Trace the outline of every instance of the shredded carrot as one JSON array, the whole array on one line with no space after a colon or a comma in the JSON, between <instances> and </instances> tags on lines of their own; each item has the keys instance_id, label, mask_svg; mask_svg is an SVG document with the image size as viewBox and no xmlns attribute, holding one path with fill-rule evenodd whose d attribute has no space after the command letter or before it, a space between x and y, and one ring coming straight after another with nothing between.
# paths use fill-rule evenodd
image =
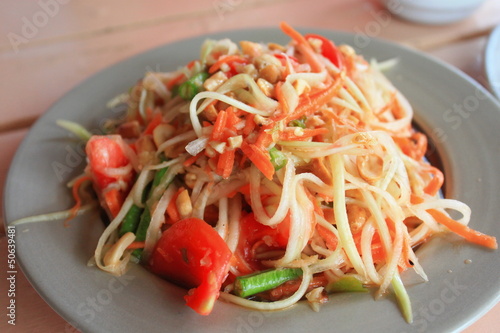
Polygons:
<instances>
[{"instance_id":1,"label":"shredded carrot","mask_svg":"<svg viewBox=\"0 0 500 333\"><path fill-rule=\"evenodd\" d=\"M209 69L207 73L212 74L216 72L220 69L223 64L227 64L236 62L239 63L244 63L248 62L248 60L238 55L229 55L225 56L222 56L218 59L216 63L214 63Z\"/></svg>"},{"instance_id":2,"label":"shredded carrot","mask_svg":"<svg viewBox=\"0 0 500 333\"><path fill-rule=\"evenodd\" d=\"M243 194L245 195L249 195L250 193L250 184L248 183L242 186L238 189L238 192Z\"/></svg>"},{"instance_id":3,"label":"shredded carrot","mask_svg":"<svg viewBox=\"0 0 500 333\"><path fill-rule=\"evenodd\" d=\"M319 60L311 46L304 36L302 35L285 22L281 22L280 27L284 33L291 37L297 44L297 49L302 52L307 61L311 67L312 72L322 72L325 68L323 64Z\"/></svg>"},{"instance_id":4,"label":"shredded carrot","mask_svg":"<svg viewBox=\"0 0 500 333\"><path fill-rule=\"evenodd\" d=\"M156 127L161 124L162 120L162 116L161 112L155 112L151 120L146 128L143 133L145 135L151 135Z\"/></svg>"},{"instance_id":5,"label":"shredded carrot","mask_svg":"<svg viewBox=\"0 0 500 333\"><path fill-rule=\"evenodd\" d=\"M272 140L272 136L269 132L265 131L261 131L255 143L256 146L262 149L265 149L271 144Z\"/></svg>"},{"instance_id":6,"label":"shredded carrot","mask_svg":"<svg viewBox=\"0 0 500 333\"><path fill-rule=\"evenodd\" d=\"M413 266L413 263L410 262L409 256L411 247L410 245L411 241L408 234L405 234L403 240L403 245L401 255L398 263L399 271L402 272L406 270L408 268Z\"/></svg>"},{"instance_id":7,"label":"shredded carrot","mask_svg":"<svg viewBox=\"0 0 500 333\"><path fill-rule=\"evenodd\" d=\"M419 204L424 202L424 198L416 195L412 193L410 197L410 202L413 204Z\"/></svg>"},{"instance_id":8,"label":"shredded carrot","mask_svg":"<svg viewBox=\"0 0 500 333\"><path fill-rule=\"evenodd\" d=\"M172 223L174 223L180 220L180 215L177 208L176 201L179 194L185 189L182 187L177 190L177 191L173 196L170 201L167 207L166 212L170 218Z\"/></svg>"},{"instance_id":9,"label":"shredded carrot","mask_svg":"<svg viewBox=\"0 0 500 333\"><path fill-rule=\"evenodd\" d=\"M75 181L72 188L72 194L75 201L75 205L70 209L70 215L64 222L64 226L68 226L68 222L74 218L75 218L81 206L82 202L79 192L82 185L84 183L87 181L91 181L93 179L89 176L83 176Z\"/></svg>"},{"instance_id":10,"label":"shredded carrot","mask_svg":"<svg viewBox=\"0 0 500 333\"><path fill-rule=\"evenodd\" d=\"M197 154L188 158L184 161L183 166L186 167L190 166L195 163L198 159L198 158L202 156L202 153Z\"/></svg>"},{"instance_id":11,"label":"shredded carrot","mask_svg":"<svg viewBox=\"0 0 500 333\"><path fill-rule=\"evenodd\" d=\"M237 133L235 126L240 120L236 115L232 106L231 106L226 109L226 120L225 124L220 140L223 141L227 141L228 138L236 135Z\"/></svg>"},{"instance_id":12,"label":"shredded carrot","mask_svg":"<svg viewBox=\"0 0 500 333\"><path fill-rule=\"evenodd\" d=\"M225 179L227 179L231 174L233 168L235 155L235 150L233 149L226 149L219 157L217 165L217 173Z\"/></svg>"},{"instance_id":13,"label":"shredded carrot","mask_svg":"<svg viewBox=\"0 0 500 333\"><path fill-rule=\"evenodd\" d=\"M184 73L182 73L175 77L166 84L167 89L170 91L174 88L173 87L180 83L186 76Z\"/></svg>"},{"instance_id":14,"label":"shredded carrot","mask_svg":"<svg viewBox=\"0 0 500 333\"><path fill-rule=\"evenodd\" d=\"M145 242L143 241L133 241L127 248L127 249L132 250L139 249L143 249L145 246Z\"/></svg>"},{"instance_id":15,"label":"shredded carrot","mask_svg":"<svg viewBox=\"0 0 500 333\"><path fill-rule=\"evenodd\" d=\"M320 107L328 102L336 95L338 91L341 87L341 79L333 80L330 79L330 81L325 89L300 97L299 103L294 112L290 114L287 118L287 122L301 118L304 115L309 115L316 111L320 109Z\"/></svg>"},{"instance_id":16,"label":"shredded carrot","mask_svg":"<svg viewBox=\"0 0 500 333\"><path fill-rule=\"evenodd\" d=\"M398 145L401 149L405 155L409 156L418 161L422 160L426 152L428 143L427 138L424 134L419 132L415 132L411 137L394 137L394 140Z\"/></svg>"},{"instance_id":17,"label":"shredded carrot","mask_svg":"<svg viewBox=\"0 0 500 333\"><path fill-rule=\"evenodd\" d=\"M227 126L230 127L234 126L234 125L240 121L240 120L236 115L233 106L230 106L225 110L227 114Z\"/></svg>"},{"instance_id":18,"label":"shredded carrot","mask_svg":"<svg viewBox=\"0 0 500 333\"><path fill-rule=\"evenodd\" d=\"M429 165L428 171L433 174L433 177L426 187L424 188L424 192L432 196L436 194L439 190L443 184L444 180L444 176L442 172L438 169L434 167L430 166Z\"/></svg>"},{"instance_id":19,"label":"shredded carrot","mask_svg":"<svg viewBox=\"0 0 500 333\"><path fill-rule=\"evenodd\" d=\"M337 248L338 242L338 240L334 233L329 230L321 225L317 223L316 228L316 229L321 238L325 241L326 245L329 250L333 251Z\"/></svg>"},{"instance_id":20,"label":"shredded carrot","mask_svg":"<svg viewBox=\"0 0 500 333\"><path fill-rule=\"evenodd\" d=\"M210 139L210 141L221 141L224 128L225 128L227 120L227 112L225 111L220 111L217 116Z\"/></svg>"},{"instance_id":21,"label":"shredded carrot","mask_svg":"<svg viewBox=\"0 0 500 333\"><path fill-rule=\"evenodd\" d=\"M104 198L106 205L108 208L110 212L113 217L117 216L121 208L123 201L123 196L118 189L114 188L109 190L104 193Z\"/></svg>"},{"instance_id":22,"label":"shredded carrot","mask_svg":"<svg viewBox=\"0 0 500 333\"><path fill-rule=\"evenodd\" d=\"M251 133L252 133L256 125L255 121L254 120L255 115L253 114L248 114L248 115L245 119L245 125L242 131L245 136L247 136Z\"/></svg>"},{"instance_id":23,"label":"shredded carrot","mask_svg":"<svg viewBox=\"0 0 500 333\"><path fill-rule=\"evenodd\" d=\"M496 238L492 236L487 235L472 229L467 226L460 223L447 216L447 215L437 210L433 209L430 209L426 211L439 223L445 226L450 230L466 239L467 241L492 249L497 249L498 247Z\"/></svg>"},{"instance_id":24,"label":"shredded carrot","mask_svg":"<svg viewBox=\"0 0 500 333\"><path fill-rule=\"evenodd\" d=\"M254 144L249 144L244 141L241 147L243 152L258 169L263 173L265 177L271 180L274 174L275 170L273 165L268 151L264 149L260 148Z\"/></svg>"}]
</instances>

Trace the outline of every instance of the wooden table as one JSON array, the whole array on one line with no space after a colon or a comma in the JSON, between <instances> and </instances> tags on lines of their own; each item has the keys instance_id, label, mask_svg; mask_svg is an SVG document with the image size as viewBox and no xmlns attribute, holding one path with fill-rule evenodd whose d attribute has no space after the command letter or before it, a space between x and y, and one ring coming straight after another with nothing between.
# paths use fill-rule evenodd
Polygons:
<instances>
[{"instance_id":1,"label":"wooden table","mask_svg":"<svg viewBox=\"0 0 500 333\"><path fill-rule=\"evenodd\" d=\"M392 40L422 50L459 68L482 84L486 84L483 68L483 54L489 32L500 22L500 0L488 0L470 17L457 23L443 26L428 26L409 23L390 16L376 0L323 0L314 2L302 0L226 0L158 1L154 0L132 1L109 0L105 1L91 0L84 1L52 0L26 1L2 0L0 15L0 67L2 75L0 94L1 107L0 114L0 187L3 188L9 165L18 146L34 121L56 101L78 84L95 73L121 60L149 49L169 42L209 32L264 26L276 26L284 20L296 27L312 27L353 32L362 37L368 36ZM17 275L17 326L7 325L6 308L7 241L3 228L0 235L1 301L0 332L75 332L76 330L50 308L31 286L22 273ZM464 332L498 332L500 325L500 304L498 304L485 315Z\"/></svg>"}]
</instances>

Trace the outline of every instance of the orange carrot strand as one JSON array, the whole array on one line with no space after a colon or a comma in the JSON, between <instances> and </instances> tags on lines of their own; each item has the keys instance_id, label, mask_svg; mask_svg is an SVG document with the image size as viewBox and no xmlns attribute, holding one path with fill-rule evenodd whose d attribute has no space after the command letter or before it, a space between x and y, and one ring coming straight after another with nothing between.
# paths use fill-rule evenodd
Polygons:
<instances>
[{"instance_id":1,"label":"orange carrot strand","mask_svg":"<svg viewBox=\"0 0 500 333\"><path fill-rule=\"evenodd\" d=\"M450 230L466 239L467 241L492 249L497 249L498 247L496 238L492 236L487 235L472 229L467 226L460 223L452 219L445 214L437 210L433 209L430 209L426 211L439 223L445 226Z\"/></svg>"}]
</instances>

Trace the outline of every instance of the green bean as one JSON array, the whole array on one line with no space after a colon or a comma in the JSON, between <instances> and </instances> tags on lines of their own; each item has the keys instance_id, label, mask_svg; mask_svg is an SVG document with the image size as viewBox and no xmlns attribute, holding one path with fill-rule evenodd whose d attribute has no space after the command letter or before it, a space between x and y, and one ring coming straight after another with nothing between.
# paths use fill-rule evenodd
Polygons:
<instances>
[{"instance_id":1,"label":"green bean","mask_svg":"<svg viewBox=\"0 0 500 333\"><path fill-rule=\"evenodd\" d=\"M147 206L143 211L140 218L140 221L137 228L136 233L136 241L145 241L148 228L151 221L151 214L150 210ZM133 255L140 259L142 253L142 249L138 249L134 250Z\"/></svg>"},{"instance_id":2,"label":"green bean","mask_svg":"<svg viewBox=\"0 0 500 333\"><path fill-rule=\"evenodd\" d=\"M134 204L131 207L127 213L121 225L121 226L119 233L119 237L123 236L126 232L131 232L135 233L138 227L143 209Z\"/></svg>"},{"instance_id":3,"label":"green bean","mask_svg":"<svg viewBox=\"0 0 500 333\"><path fill-rule=\"evenodd\" d=\"M146 206L142 212L140 216L140 220L136 229L136 241L145 241L148 228L151 221L151 214L150 209ZM169 167L165 167L156 171L154 178L149 187L149 191L145 192L149 194L142 198L143 202L150 198L153 192L155 187L159 185L163 177L167 171ZM133 255L140 259L142 253L142 249L136 249L133 253Z\"/></svg>"},{"instance_id":4,"label":"green bean","mask_svg":"<svg viewBox=\"0 0 500 333\"><path fill-rule=\"evenodd\" d=\"M251 296L264 291L270 290L277 287L285 282L299 278L303 273L301 268L285 268L283 269L279 269L269 270L248 275L237 277L234 284L234 291L237 296L244 297Z\"/></svg>"}]
</instances>

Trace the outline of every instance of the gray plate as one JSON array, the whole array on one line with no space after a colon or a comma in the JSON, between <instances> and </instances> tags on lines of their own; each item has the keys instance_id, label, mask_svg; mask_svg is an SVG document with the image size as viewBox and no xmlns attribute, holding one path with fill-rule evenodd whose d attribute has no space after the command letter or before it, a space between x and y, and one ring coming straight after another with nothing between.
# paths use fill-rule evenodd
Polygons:
<instances>
[{"instance_id":1,"label":"gray plate","mask_svg":"<svg viewBox=\"0 0 500 333\"><path fill-rule=\"evenodd\" d=\"M86 266L104 226L96 212L76 219L66 228L59 222L17 226L17 258L29 280L46 301L65 319L84 332L138 332L245 332L262 331L285 332L364 332L444 332L462 330L496 304L500 297L500 257L498 253L469 244L452 235L434 239L419 250L421 262L431 281L423 284L411 271L403 275L413 304L415 321L411 326L404 321L392 296L376 301L371 294L350 294L336 295L316 314L304 303L281 312L261 313L218 301L211 316L201 317L184 305L183 296L185 291L162 280L140 267L134 267L124 276L118 278ZM387 42L366 39L359 35L312 29L307 31L322 34L333 39L337 44L348 43L367 58L382 60L398 57L401 62L386 74L416 108L415 120L429 135L442 159L447 180L445 188L447 197L459 199L469 204L473 212L471 226L486 233L499 236L498 219L500 208L497 191L500 187L500 153L499 148L500 106L488 93L472 80L452 67L414 51ZM58 102L37 122L21 145L8 176L5 197L6 222L30 215L67 209L73 203L65 182L82 171L85 163L81 148L66 132L55 125L56 120L62 118L76 121L89 128L98 129L100 121L115 115L104 107L110 98L126 90L148 70L173 70L198 56L200 45L207 35L170 44L147 52L115 65L84 82ZM208 37L241 40L287 42L288 38L275 28L220 33ZM465 265L465 259L471 259L472 263Z\"/></svg>"},{"instance_id":2,"label":"gray plate","mask_svg":"<svg viewBox=\"0 0 500 333\"><path fill-rule=\"evenodd\" d=\"M493 93L500 99L500 64L499 60L500 52L500 25L493 30L489 37L485 52L485 70L490 88Z\"/></svg>"}]
</instances>

